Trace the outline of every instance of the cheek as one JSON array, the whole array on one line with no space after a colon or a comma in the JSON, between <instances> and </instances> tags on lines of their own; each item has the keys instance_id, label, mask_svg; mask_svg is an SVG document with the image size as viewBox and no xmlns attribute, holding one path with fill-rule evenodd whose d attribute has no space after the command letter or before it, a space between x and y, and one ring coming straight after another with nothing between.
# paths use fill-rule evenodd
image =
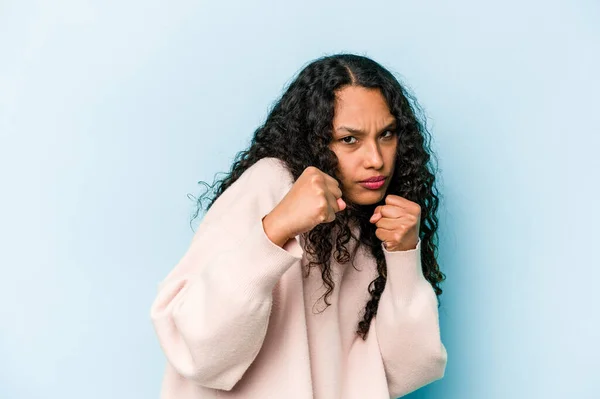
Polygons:
<instances>
[{"instance_id":1,"label":"cheek","mask_svg":"<svg viewBox=\"0 0 600 399\"><path fill-rule=\"evenodd\" d=\"M387 155L387 161L386 161L390 166L390 172L393 173L395 168L396 158L397 160L397 155L396 150L397 146L394 146Z\"/></svg>"},{"instance_id":2,"label":"cheek","mask_svg":"<svg viewBox=\"0 0 600 399\"><path fill-rule=\"evenodd\" d=\"M398 144L397 139L392 143L393 142L388 142L388 145L386 146L385 147L386 154L389 156L396 153L397 148Z\"/></svg>"},{"instance_id":3,"label":"cheek","mask_svg":"<svg viewBox=\"0 0 600 399\"><path fill-rule=\"evenodd\" d=\"M335 172L335 177L337 177L341 182L345 182L347 179L347 166L343 157L340 157L340 155L336 153L337 159L337 168Z\"/></svg>"},{"instance_id":4,"label":"cheek","mask_svg":"<svg viewBox=\"0 0 600 399\"><path fill-rule=\"evenodd\" d=\"M353 190L352 183L352 178L349 176L347 174L344 170L340 170L341 166L338 166L338 171L336 172L336 176L337 178L340 182L340 188L344 196L346 196Z\"/></svg>"}]
</instances>

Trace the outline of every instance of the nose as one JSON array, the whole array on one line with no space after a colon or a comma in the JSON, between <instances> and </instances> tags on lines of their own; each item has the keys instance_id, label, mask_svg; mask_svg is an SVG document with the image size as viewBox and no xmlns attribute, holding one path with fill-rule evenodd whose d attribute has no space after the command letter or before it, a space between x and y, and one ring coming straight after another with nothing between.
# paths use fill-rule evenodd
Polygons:
<instances>
[{"instance_id":1,"label":"nose","mask_svg":"<svg viewBox=\"0 0 600 399\"><path fill-rule=\"evenodd\" d=\"M370 168L377 169L381 169L383 165L383 159L378 143L374 143L372 144L366 145L363 147L365 152L364 157L364 166L366 169Z\"/></svg>"}]
</instances>

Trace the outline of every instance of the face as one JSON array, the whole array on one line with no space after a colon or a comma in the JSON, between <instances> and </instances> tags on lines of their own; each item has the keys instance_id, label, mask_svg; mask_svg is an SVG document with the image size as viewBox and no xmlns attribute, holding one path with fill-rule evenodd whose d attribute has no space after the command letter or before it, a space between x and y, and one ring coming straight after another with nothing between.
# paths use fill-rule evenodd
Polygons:
<instances>
[{"instance_id":1,"label":"face","mask_svg":"<svg viewBox=\"0 0 600 399\"><path fill-rule=\"evenodd\" d=\"M384 197L394 171L397 143L396 122L383 96L379 90L355 86L347 86L337 91L333 127L333 136L329 147L336 155L338 159L338 177L342 183L341 187L344 197L360 205L369 205L381 201ZM360 182L376 176L386 177L382 184L365 184Z\"/></svg>"}]
</instances>

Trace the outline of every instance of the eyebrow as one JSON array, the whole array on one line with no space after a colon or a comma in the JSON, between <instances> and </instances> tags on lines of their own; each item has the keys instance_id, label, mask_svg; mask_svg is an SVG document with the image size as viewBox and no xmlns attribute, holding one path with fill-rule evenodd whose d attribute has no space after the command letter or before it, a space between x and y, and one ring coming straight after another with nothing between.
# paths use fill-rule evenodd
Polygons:
<instances>
[{"instance_id":1,"label":"eyebrow","mask_svg":"<svg viewBox=\"0 0 600 399\"><path fill-rule=\"evenodd\" d=\"M358 136L366 136L367 134L366 132L360 129L353 128L345 126L341 126L337 128L338 132L340 130L344 130L350 133L354 134ZM380 133L385 131L389 129L392 129L396 127L397 121L394 120L394 121L390 123L379 132Z\"/></svg>"}]
</instances>

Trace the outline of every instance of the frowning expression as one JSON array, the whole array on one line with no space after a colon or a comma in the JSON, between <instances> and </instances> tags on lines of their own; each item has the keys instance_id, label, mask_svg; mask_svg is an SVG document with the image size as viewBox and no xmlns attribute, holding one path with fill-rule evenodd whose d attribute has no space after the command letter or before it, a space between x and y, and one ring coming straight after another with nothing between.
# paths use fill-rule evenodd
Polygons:
<instances>
[{"instance_id":1,"label":"frowning expression","mask_svg":"<svg viewBox=\"0 0 600 399\"><path fill-rule=\"evenodd\" d=\"M355 86L346 86L336 92L336 98L332 140L329 146L338 158L338 177L342 183L342 190L344 197L358 204L364 205L373 204L383 199L393 174L396 157L397 139L396 120L390 112L387 102L379 90ZM382 177L383 181L372 183L367 183L363 181L375 177Z\"/></svg>"}]
</instances>

